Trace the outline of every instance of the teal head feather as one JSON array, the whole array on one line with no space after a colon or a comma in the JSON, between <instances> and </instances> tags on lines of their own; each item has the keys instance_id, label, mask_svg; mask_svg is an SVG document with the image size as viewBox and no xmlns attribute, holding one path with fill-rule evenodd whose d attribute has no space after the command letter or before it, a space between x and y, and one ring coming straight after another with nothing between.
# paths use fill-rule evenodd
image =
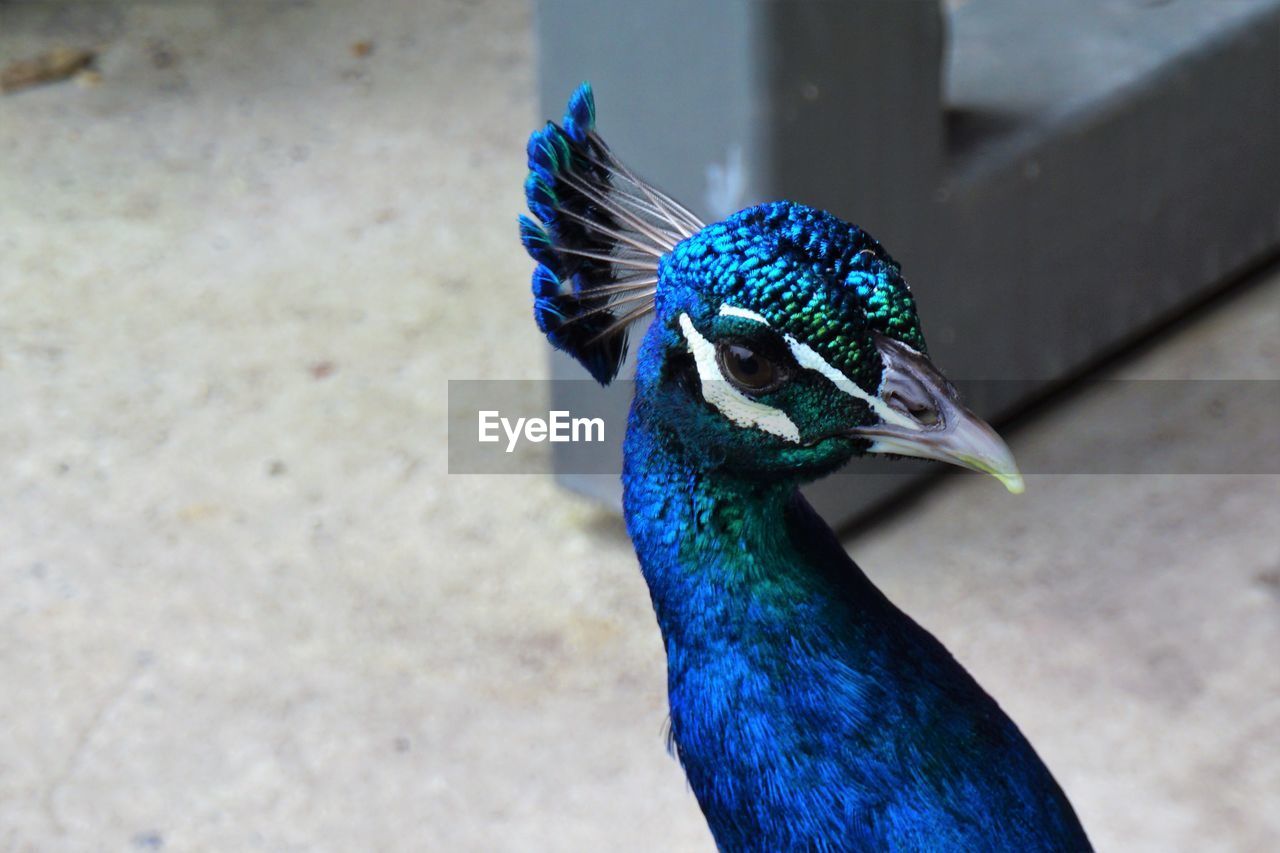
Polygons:
<instances>
[{"instance_id":1,"label":"teal head feather","mask_svg":"<svg viewBox=\"0 0 1280 853\"><path fill-rule=\"evenodd\" d=\"M692 446L729 465L803 478L820 474L867 450L919 455L917 438L937 446L946 414L961 415L953 388L927 363L925 343L913 300L898 263L866 232L825 212L788 201L760 204L709 226L619 163L596 131L593 93L585 83L572 97L562 125L550 123L529 138L526 195L533 218L520 218L523 244L538 263L533 276L534 316L551 343L576 358L600 383L615 378L626 356L628 327L652 314L646 360L636 368L640 388L687 374L684 393L652 394L655 415L670 414L669 427ZM995 471L1017 486L1006 455L969 465ZM885 367L892 361L919 367L916 375L889 382ZM776 381L750 386L741 370L765 368ZM908 443L899 435L856 432L860 427L907 434ZM912 412L923 412L932 420L922 427Z\"/></svg>"}]
</instances>

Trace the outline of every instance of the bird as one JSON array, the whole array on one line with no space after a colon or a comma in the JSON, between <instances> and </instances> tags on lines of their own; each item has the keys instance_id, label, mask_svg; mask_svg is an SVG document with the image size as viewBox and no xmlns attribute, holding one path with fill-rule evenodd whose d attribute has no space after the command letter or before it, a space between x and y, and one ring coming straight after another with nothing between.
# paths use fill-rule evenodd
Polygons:
<instances>
[{"instance_id":1,"label":"bird","mask_svg":"<svg viewBox=\"0 0 1280 853\"><path fill-rule=\"evenodd\" d=\"M1092 848L1067 796L1017 726L933 635L890 602L848 555L835 534L801 495L799 487L868 454L929 458L991 474L1016 494L1025 486L1009 448L993 429L964 406L955 387L930 360L913 298L898 263L867 232L824 211L791 201L761 202L709 225L619 161L597 130L594 90L585 82L571 94L562 123L550 122L530 135L520 240L536 264L532 279L534 319L550 344L574 358L603 386L615 381L627 356L629 332L649 318L636 352L634 389L623 445L622 486L625 519L662 636L667 666L670 741L720 851L816 850L1080 851Z\"/></svg>"}]
</instances>

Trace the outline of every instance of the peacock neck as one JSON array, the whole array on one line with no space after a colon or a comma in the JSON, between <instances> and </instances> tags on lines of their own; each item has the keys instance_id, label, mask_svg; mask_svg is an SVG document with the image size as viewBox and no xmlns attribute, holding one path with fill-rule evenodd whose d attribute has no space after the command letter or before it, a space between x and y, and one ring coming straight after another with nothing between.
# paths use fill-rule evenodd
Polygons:
<instances>
[{"instance_id":1,"label":"peacock neck","mask_svg":"<svg viewBox=\"0 0 1280 853\"><path fill-rule=\"evenodd\" d=\"M651 596L668 654L672 691L677 689L684 674L705 666L723 673L726 659L760 672L793 657L783 647L808 638L815 648L840 649L867 627L867 623L895 611L848 558L835 536L800 496L797 483L764 482L694 465L677 438L647 417L643 402L633 407L624 448L624 506L628 526Z\"/></svg>"},{"instance_id":2,"label":"peacock neck","mask_svg":"<svg viewBox=\"0 0 1280 853\"><path fill-rule=\"evenodd\" d=\"M668 646L688 647L691 635L704 642L719 628L727 628L725 612L739 609L762 592L756 586L763 581L770 592L779 580L768 564L780 563L791 549L782 519L796 492L790 485L754 483L722 472L708 472L691 463L676 437L647 421L640 405L633 410L624 448L624 506L628 528L653 600L656 616Z\"/></svg>"},{"instance_id":3,"label":"peacock neck","mask_svg":"<svg viewBox=\"0 0 1280 853\"><path fill-rule=\"evenodd\" d=\"M845 553L838 540L798 493L795 484L760 484L689 464L679 442L649 419L639 400L633 407L624 449L624 502L628 527L649 587L667 654L671 735L692 787L721 849L791 849L820 839L832 849L897 849L1088 850L1088 841L1061 790L1016 727L934 638L886 600Z\"/></svg>"},{"instance_id":4,"label":"peacock neck","mask_svg":"<svg viewBox=\"0 0 1280 853\"><path fill-rule=\"evenodd\" d=\"M796 484L762 484L689 465L678 441L648 420L642 402L633 407L624 450L624 500L627 523L651 596L667 654L671 738L714 834L722 842L744 826L754 835L765 831L751 810L768 811L773 827L805 827L818 838L822 821L849 821L860 802L830 789L824 807L806 812L795 798L777 792L814 788L845 740L831 735L851 726L875 732L891 664L879 637L901 617L848 558L834 535L800 497Z\"/></svg>"}]
</instances>

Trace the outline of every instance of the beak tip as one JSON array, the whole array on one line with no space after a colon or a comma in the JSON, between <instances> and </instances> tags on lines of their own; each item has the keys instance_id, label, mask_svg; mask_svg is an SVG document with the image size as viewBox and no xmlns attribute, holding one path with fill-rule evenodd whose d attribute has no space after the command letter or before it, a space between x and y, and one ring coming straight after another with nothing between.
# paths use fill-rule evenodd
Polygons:
<instances>
[{"instance_id":1,"label":"beak tip","mask_svg":"<svg viewBox=\"0 0 1280 853\"><path fill-rule=\"evenodd\" d=\"M1009 492L1014 495L1019 495L1025 493L1025 482L1020 473L1015 472L1011 474L1005 474L999 478Z\"/></svg>"}]
</instances>

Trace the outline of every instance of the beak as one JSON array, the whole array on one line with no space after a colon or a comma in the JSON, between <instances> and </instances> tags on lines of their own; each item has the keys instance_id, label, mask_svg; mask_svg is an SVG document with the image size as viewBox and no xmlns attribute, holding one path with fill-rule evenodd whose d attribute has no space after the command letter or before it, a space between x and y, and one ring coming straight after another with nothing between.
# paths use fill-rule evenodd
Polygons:
<instances>
[{"instance_id":1,"label":"beak","mask_svg":"<svg viewBox=\"0 0 1280 853\"><path fill-rule=\"evenodd\" d=\"M936 460L992 475L1014 494L1023 493L1025 485L1008 446L990 426L960 404L958 393L925 356L896 340L879 335L875 342L884 363L882 382L872 408L881 416L881 422L852 430L850 434L871 440L870 451Z\"/></svg>"}]
</instances>

